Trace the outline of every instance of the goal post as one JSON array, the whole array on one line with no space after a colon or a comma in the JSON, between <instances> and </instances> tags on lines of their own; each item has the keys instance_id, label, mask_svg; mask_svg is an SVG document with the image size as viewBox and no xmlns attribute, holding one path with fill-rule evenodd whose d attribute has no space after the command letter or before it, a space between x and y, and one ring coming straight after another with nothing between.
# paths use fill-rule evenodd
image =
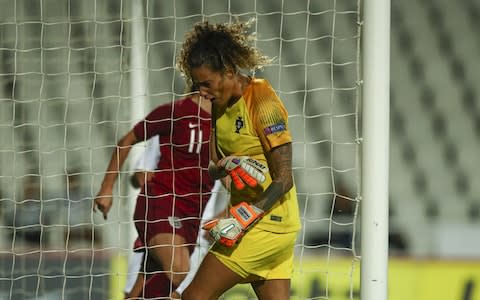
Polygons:
<instances>
[{"instance_id":1,"label":"goal post","mask_svg":"<svg viewBox=\"0 0 480 300\"><path fill-rule=\"evenodd\" d=\"M132 127L146 115L150 106L149 104L150 100L147 96L148 92L148 83L147 52L147 48L145 38L144 6L142 1L131 1L132 20L130 36L131 42L130 67L131 71L129 76L130 86L131 101L130 105L132 114L131 125ZM135 170L137 166L137 160L141 159L142 151L146 148L139 145L135 145L130 152L129 157L129 170ZM128 185L128 217L132 217L134 211L138 190L134 189L131 185ZM124 245L127 247L132 245L137 234L133 224L130 228L130 243Z\"/></svg>"},{"instance_id":2,"label":"goal post","mask_svg":"<svg viewBox=\"0 0 480 300\"><path fill-rule=\"evenodd\" d=\"M389 225L388 221L389 171L389 139L390 59L390 0L377 1L373 0L364 0L363 37L363 74L362 149L362 183L361 226L361 299L375 299L382 300L387 299L388 273L388 239Z\"/></svg>"}]
</instances>

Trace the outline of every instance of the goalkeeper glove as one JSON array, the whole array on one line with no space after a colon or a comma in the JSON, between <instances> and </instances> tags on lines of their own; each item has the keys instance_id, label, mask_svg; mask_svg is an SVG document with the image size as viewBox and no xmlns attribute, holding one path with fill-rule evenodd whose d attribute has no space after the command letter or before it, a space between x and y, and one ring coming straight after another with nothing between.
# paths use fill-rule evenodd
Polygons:
<instances>
[{"instance_id":1,"label":"goalkeeper glove","mask_svg":"<svg viewBox=\"0 0 480 300\"><path fill-rule=\"evenodd\" d=\"M226 171L230 176L237 190L240 190L244 188L246 183L251 187L255 187L259 183L263 183L266 178L264 174L268 172L268 168L263 164L256 160L246 156L228 156L219 161L220 166L224 167Z\"/></svg>"},{"instance_id":2,"label":"goalkeeper glove","mask_svg":"<svg viewBox=\"0 0 480 300\"><path fill-rule=\"evenodd\" d=\"M214 240L227 247L231 247L237 243L239 239L243 236L248 229L252 226L264 215L264 211L253 205L248 204L245 202L241 202L241 203L231 208L230 211L232 217L224 219L215 219L208 222L203 226L203 230L208 230L210 235L214 238Z\"/></svg>"}]
</instances>

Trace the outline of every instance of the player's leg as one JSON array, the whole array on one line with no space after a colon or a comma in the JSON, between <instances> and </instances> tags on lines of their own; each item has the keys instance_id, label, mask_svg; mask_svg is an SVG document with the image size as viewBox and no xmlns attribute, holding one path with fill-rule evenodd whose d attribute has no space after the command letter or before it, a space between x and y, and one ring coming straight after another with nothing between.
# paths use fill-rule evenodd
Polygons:
<instances>
[{"instance_id":1,"label":"player's leg","mask_svg":"<svg viewBox=\"0 0 480 300\"><path fill-rule=\"evenodd\" d=\"M144 249L142 251L143 245L138 237L134 243L132 252L129 257L127 277L124 290L125 295L125 299L132 299L141 297L143 289L144 279L143 267L144 259Z\"/></svg>"},{"instance_id":2,"label":"player's leg","mask_svg":"<svg viewBox=\"0 0 480 300\"><path fill-rule=\"evenodd\" d=\"M153 236L148 242L149 254L162 266L162 270L166 270L165 275L171 282L174 287L177 287L184 279L189 269L189 251L186 240L183 236L176 234L164 233L160 233Z\"/></svg>"},{"instance_id":3,"label":"player's leg","mask_svg":"<svg viewBox=\"0 0 480 300\"><path fill-rule=\"evenodd\" d=\"M275 248L282 249L282 252L275 252L275 249L270 249L273 251L265 251L270 254L263 258L270 262L263 266L268 268L269 272L264 275L264 279L251 282L251 285L255 292L259 300L286 300L290 299L290 279L293 269L293 263L294 251L293 247L295 240L296 233L282 234L270 234L272 238L269 243L276 246Z\"/></svg>"},{"instance_id":4,"label":"player's leg","mask_svg":"<svg viewBox=\"0 0 480 300\"><path fill-rule=\"evenodd\" d=\"M190 252L189 247L195 244L195 238L198 231L199 224L199 220L194 220L190 221L182 211L175 209L175 216L170 216L174 208L174 199L169 196L157 196L153 195L146 197L141 194L137 199L136 209L134 214L135 224L138 233L142 240L147 241L147 253L148 257L147 262L152 261L159 265L151 269L152 273L147 273L147 282L145 286L145 295L151 295L157 297L169 297L170 295L185 277L189 269L189 258ZM193 241L190 237L191 226L195 229ZM196 225L191 225L194 221ZM153 295L151 292L158 293Z\"/></svg>"},{"instance_id":5,"label":"player's leg","mask_svg":"<svg viewBox=\"0 0 480 300\"><path fill-rule=\"evenodd\" d=\"M172 294L172 298L180 298L183 292L193 279L203 259L208 252L209 245L205 238L201 238L201 233L199 233L199 238L194 250L190 256L190 267L189 271L187 275L180 285L176 288L175 294Z\"/></svg>"},{"instance_id":6,"label":"player's leg","mask_svg":"<svg viewBox=\"0 0 480 300\"><path fill-rule=\"evenodd\" d=\"M216 300L226 291L243 280L242 277L231 270L227 267L211 253L208 253L205 257L191 283L183 293L181 298L184 300Z\"/></svg>"},{"instance_id":7,"label":"player's leg","mask_svg":"<svg viewBox=\"0 0 480 300\"><path fill-rule=\"evenodd\" d=\"M164 272L156 270L154 273L149 276L145 283L144 290L141 299L166 299L171 296L171 294L174 289L171 282Z\"/></svg>"},{"instance_id":8,"label":"player's leg","mask_svg":"<svg viewBox=\"0 0 480 300\"><path fill-rule=\"evenodd\" d=\"M250 283L255 292L259 300L286 300L290 299L290 279L293 269L294 247L296 236L296 232L281 234L261 231L257 232L254 231L254 237L250 236L248 241L252 244L252 253L260 253L263 248L262 254L256 260L261 263L261 267L251 268L252 272L263 277ZM264 241L255 243L252 238ZM268 272L261 271L268 270Z\"/></svg>"},{"instance_id":9,"label":"player's leg","mask_svg":"<svg viewBox=\"0 0 480 300\"><path fill-rule=\"evenodd\" d=\"M190 270L183 282L176 288L177 295L181 295L185 289L192 281L201 263L208 252L209 248L211 245L211 239L208 238L208 232L201 230L197 232L196 241L196 245L190 257ZM221 182L217 180L212 190L212 194L204 209L202 216L202 220L209 220L216 217L222 211L224 211L228 201L225 190L223 195L219 195L219 191L223 188Z\"/></svg>"},{"instance_id":10,"label":"player's leg","mask_svg":"<svg viewBox=\"0 0 480 300\"><path fill-rule=\"evenodd\" d=\"M273 280L265 280L252 282L251 285L255 292L259 300L286 300L290 299L290 279L275 279Z\"/></svg>"},{"instance_id":11,"label":"player's leg","mask_svg":"<svg viewBox=\"0 0 480 300\"><path fill-rule=\"evenodd\" d=\"M143 272L139 272L133 286L129 292L125 293L125 299L136 299L141 298L143 292L145 281L145 276Z\"/></svg>"},{"instance_id":12,"label":"player's leg","mask_svg":"<svg viewBox=\"0 0 480 300\"><path fill-rule=\"evenodd\" d=\"M188 261L188 249L186 254L181 254L180 248L187 248L186 244L180 235L174 235L170 233L163 233L152 236L148 245L146 271L147 277L144 288L143 299L155 299L160 298L164 299L175 296L174 291L179 281L181 281L186 272L184 269L188 269L188 264L185 268L181 266L184 261ZM155 243L162 243L160 244L153 244Z\"/></svg>"}]
</instances>

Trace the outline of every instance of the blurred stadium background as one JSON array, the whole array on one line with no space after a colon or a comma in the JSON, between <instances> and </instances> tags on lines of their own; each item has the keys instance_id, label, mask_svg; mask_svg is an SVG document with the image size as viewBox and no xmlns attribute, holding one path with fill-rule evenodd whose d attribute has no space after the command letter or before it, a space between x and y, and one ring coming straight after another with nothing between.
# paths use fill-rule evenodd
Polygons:
<instances>
[{"instance_id":1,"label":"blurred stadium background","mask_svg":"<svg viewBox=\"0 0 480 300\"><path fill-rule=\"evenodd\" d=\"M203 18L220 22L257 17L258 46L277 60L257 76L267 77L288 107L295 144L295 173L302 213L303 229L296 248L304 266L296 270L294 284L295 299L358 299L358 263L360 258L358 208L360 191L359 184L360 119L359 2L351 0L278 1L232 0L174 1L144 0L145 68L132 64L135 19L132 10L135 1L102 0L16 0L2 0L0 14L0 163L0 299L117 299L125 273L125 258L130 249L132 191L128 189L129 170L125 170L117 186L116 205L107 223L89 209L116 141L138 120L157 105L176 98L184 92L183 81L174 67L175 55L186 31ZM475 83L480 69L480 2L473 0L392 1L391 62L390 225L390 299L478 299L480 278L480 167L476 154L480 148L480 87ZM135 94L132 83L138 74L146 77L146 93ZM228 299L239 299L250 292L240 289Z\"/></svg>"}]
</instances>

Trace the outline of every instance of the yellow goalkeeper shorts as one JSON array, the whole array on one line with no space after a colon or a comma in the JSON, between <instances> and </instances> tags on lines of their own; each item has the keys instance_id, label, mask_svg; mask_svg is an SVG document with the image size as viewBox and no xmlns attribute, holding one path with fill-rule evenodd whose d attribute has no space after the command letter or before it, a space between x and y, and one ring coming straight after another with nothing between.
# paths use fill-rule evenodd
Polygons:
<instances>
[{"instance_id":1,"label":"yellow goalkeeper shorts","mask_svg":"<svg viewBox=\"0 0 480 300\"><path fill-rule=\"evenodd\" d=\"M284 279L290 279L293 271L293 267L294 247L297 236L297 232L283 233L275 233L259 229L254 225L242 238L237 245L231 248L227 248L217 243L212 248L210 252L216 256L223 264L246 280L245 282L257 280Z\"/></svg>"}]
</instances>

